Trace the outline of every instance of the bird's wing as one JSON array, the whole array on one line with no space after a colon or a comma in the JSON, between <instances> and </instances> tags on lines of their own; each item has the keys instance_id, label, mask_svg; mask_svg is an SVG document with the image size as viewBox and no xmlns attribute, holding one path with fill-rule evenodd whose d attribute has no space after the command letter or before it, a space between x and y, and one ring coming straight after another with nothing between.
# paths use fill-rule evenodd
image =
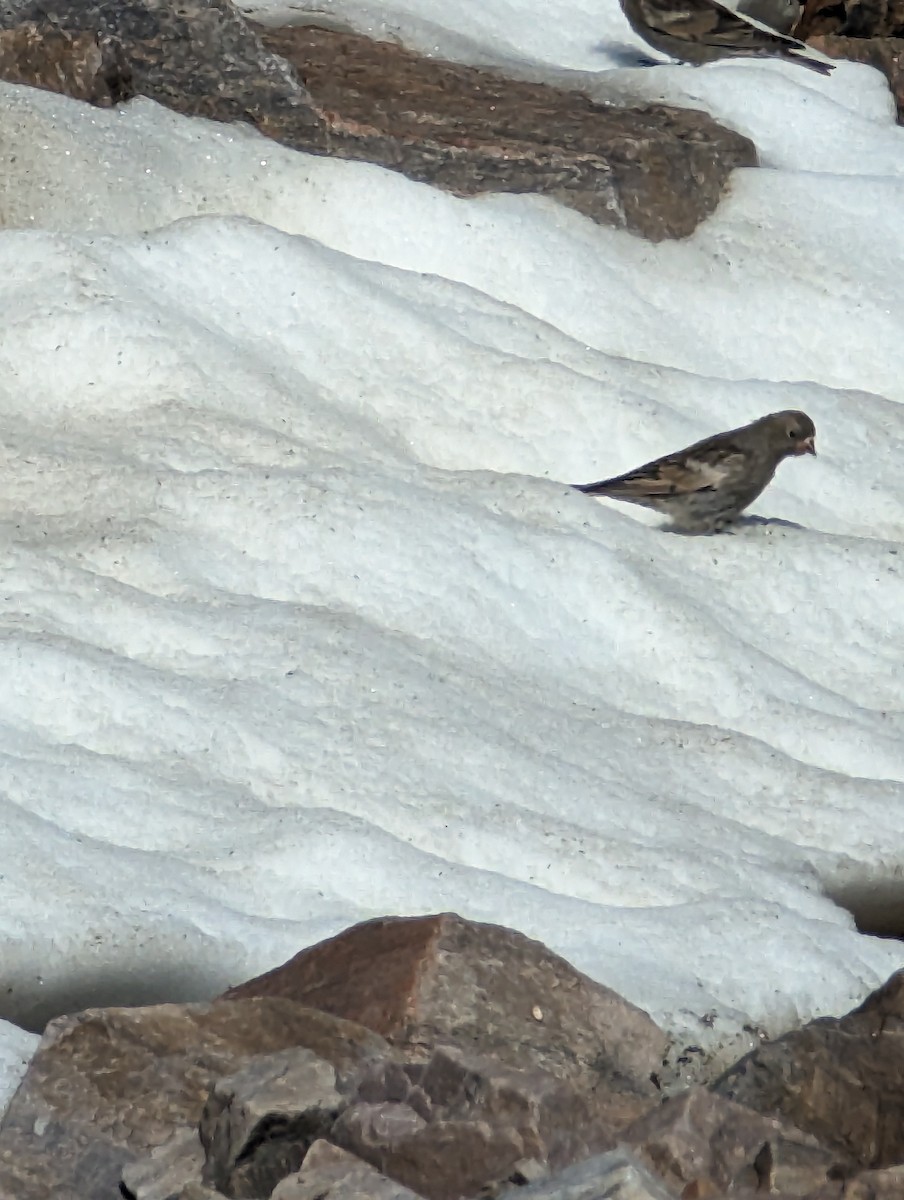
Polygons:
<instances>
[{"instance_id":1,"label":"bird's wing","mask_svg":"<svg viewBox=\"0 0 904 1200\"><path fill-rule=\"evenodd\" d=\"M618 477L576 487L587 494L603 494L615 497L662 497L686 495L715 489L744 469L748 456L738 448L727 446L698 455L685 452L661 458Z\"/></svg>"},{"instance_id":2,"label":"bird's wing","mask_svg":"<svg viewBox=\"0 0 904 1200\"><path fill-rule=\"evenodd\" d=\"M795 39L779 33L755 20L738 14L714 0L638 0L638 6L645 22L656 31L681 40L742 51L745 47L762 48L765 43L797 49L807 49L803 44Z\"/></svg>"}]
</instances>

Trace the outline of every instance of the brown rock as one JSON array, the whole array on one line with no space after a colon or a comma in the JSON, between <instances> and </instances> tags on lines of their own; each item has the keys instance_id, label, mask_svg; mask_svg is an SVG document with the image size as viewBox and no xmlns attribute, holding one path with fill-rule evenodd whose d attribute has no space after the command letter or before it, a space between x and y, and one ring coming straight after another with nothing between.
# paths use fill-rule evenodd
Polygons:
<instances>
[{"instance_id":1,"label":"brown rock","mask_svg":"<svg viewBox=\"0 0 904 1200\"><path fill-rule=\"evenodd\" d=\"M306 1047L331 1063L338 1073L351 1073L361 1058L386 1052L386 1043L370 1031L285 1000L262 999L231 1003L156 1006L152 1008L97 1010L52 1021L0 1125L0 1196L14 1200L107 1200L116 1194L123 1168L145 1157L180 1133L196 1127L213 1081L236 1071L248 1058L297 1046Z\"/></svg>"},{"instance_id":2,"label":"brown rock","mask_svg":"<svg viewBox=\"0 0 904 1200\"><path fill-rule=\"evenodd\" d=\"M147 1158L126 1165L122 1173L122 1190L132 1200L170 1200L175 1196L181 1196L190 1183L200 1186L205 1155L197 1131L190 1128L184 1128L165 1144L155 1148Z\"/></svg>"},{"instance_id":3,"label":"brown rock","mask_svg":"<svg viewBox=\"0 0 904 1200\"><path fill-rule=\"evenodd\" d=\"M519 1071L446 1047L439 1047L425 1066L408 1065L405 1088L395 1071L386 1073L381 1083L372 1067L332 1129L331 1139L430 1200L455 1200L459 1197L495 1193L502 1185L552 1171L614 1144L612 1134L598 1118L593 1104L570 1084L541 1071Z\"/></svg>"},{"instance_id":4,"label":"brown rock","mask_svg":"<svg viewBox=\"0 0 904 1200\"><path fill-rule=\"evenodd\" d=\"M367 1160L379 1161L382 1167L386 1152L400 1145L407 1144L428 1126L428 1121L405 1102L383 1100L354 1103L344 1110L331 1131L331 1138L339 1145Z\"/></svg>"},{"instance_id":5,"label":"brown rock","mask_svg":"<svg viewBox=\"0 0 904 1200\"><path fill-rule=\"evenodd\" d=\"M323 117L313 109L308 93L288 65L268 51L229 0L127 0L7 0L0 9L0 26L10 29L26 24L37 29L49 45L54 37L111 39L118 46L129 73L134 94L144 95L179 112L225 121L245 121L257 124L264 118L280 122L310 149L326 150Z\"/></svg>"},{"instance_id":6,"label":"brown rock","mask_svg":"<svg viewBox=\"0 0 904 1200\"><path fill-rule=\"evenodd\" d=\"M904 972L898 972L859 1008L840 1019L823 1018L764 1045L735 1064L712 1085L715 1092L762 1113L782 1116L845 1159L852 1159L862 1167L885 1167L904 1161Z\"/></svg>"},{"instance_id":7,"label":"brown rock","mask_svg":"<svg viewBox=\"0 0 904 1200\"><path fill-rule=\"evenodd\" d=\"M423 1200L411 1190L391 1180L355 1156L321 1139L312 1145L299 1172L284 1179L272 1193L272 1200Z\"/></svg>"},{"instance_id":8,"label":"brown rock","mask_svg":"<svg viewBox=\"0 0 904 1200\"><path fill-rule=\"evenodd\" d=\"M15 41L26 27L35 52L23 66L20 53L7 55L11 78L37 82L77 97L108 103L134 91L184 113L228 121L247 121L288 147L379 164L462 196L499 192L544 194L602 223L633 231L653 240L687 236L717 205L734 167L756 165L754 145L739 133L724 129L705 113L659 105L625 106L592 102L587 96L415 55L397 46L353 35L309 28L255 29L225 0L33 0L8 0L0 15ZM128 88L113 86L112 78L128 80Z\"/></svg>"},{"instance_id":9,"label":"brown rock","mask_svg":"<svg viewBox=\"0 0 904 1200\"><path fill-rule=\"evenodd\" d=\"M225 994L227 998L280 995L366 1025L406 1051L409 1058L423 1062L437 1043L453 1044L466 1053L494 1058L500 1066L546 1071L593 1097L598 1114L612 1129L626 1125L659 1099L649 1077L661 1063L667 1040L649 1016L604 986L593 982L540 943L502 926L469 922L454 914L412 918L384 918L366 922L297 955L286 964Z\"/></svg>"},{"instance_id":10,"label":"brown rock","mask_svg":"<svg viewBox=\"0 0 904 1200\"><path fill-rule=\"evenodd\" d=\"M299 1168L311 1144L329 1131L337 1115L341 1099L333 1066L308 1050L296 1049L252 1057L238 1072L215 1081L200 1120L200 1138L207 1155L202 1181L236 1200L270 1195L278 1182Z\"/></svg>"},{"instance_id":11,"label":"brown rock","mask_svg":"<svg viewBox=\"0 0 904 1200\"><path fill-rule=\"evenodd\" d=\"M440 1119L426 1128L422 1135L403 1139L394 1138L381 1144L369 1144L349 1123L336 1130L334 1136L345 1139L354 1152L373 1164L379 1162L389 1176L430 1200L457 1200L461 1197L495 1194L495 1188L518 1175L519 1153L516 1133L501 1127L491 1127L480 1122L446 1121Z\"/></svg>"},{"instance_id":12,"label":"brown rock","mask_svg":"<svg viewBox=\"0 0 904 1200\"><path fill-rule=\"evenodd\" d=\"M43 88L100 106L108 107L128 99L133 95L131 72L118 40L90 32L74 33L26 22L11 29L0 30L0 78L10 82Z\"/></svg>"},{"instance_id":13,"label":"brown rock","mask_svg":"<svg viewBox=\"0 0 904 1200\"><path fill-rule=\"evenodd\" d=\"M696 1086L643 1116L620 1135L622 1143L630 1147L671 1187L687 1199L737 1191L745 1187L800 1196L826 1182L829 1172L837 1170L837 1155L819 1145L815 1139L780 1120L765 1116Z\"/></svg>"},{"instance_id":14,"label":"brown rock","mask_svg":"<svg viewBox=\"0 0 904 1200\"><path fill-rule=\"evenodd\" d=\"M259 28L262 42L294 65L330 126L330 154L378 163L465 197L490 192L545 194L601 223L628 229L652 240L688 236L717 205L734 167L756 165L755 147L744 137L719 126L705 113L659 105L630 106L596 103L584 95L413 54L397 45L375 42L355 34L293 26L279 29Z\"/></svg>"},{"instance_id":15,"label":"brown rock","mask_svg":"<svg viewBox=\"0 0 904 1200\"><path fill-rule=\"evenodd\" d=\"M421 1074L417 1076L419 1087L428 1097L434 1111L456 1120L479 1120L515 1136L520 1152L516 1161L527 1160L541 1163L554 1169L611 1146L612 1133L600 1123L596 1109L587 1095L545 1071L530 1071L501 1067L494 1061L463 1053L456 1048L445 1046L436 1048Z\"/></svg>"}]
</instances>

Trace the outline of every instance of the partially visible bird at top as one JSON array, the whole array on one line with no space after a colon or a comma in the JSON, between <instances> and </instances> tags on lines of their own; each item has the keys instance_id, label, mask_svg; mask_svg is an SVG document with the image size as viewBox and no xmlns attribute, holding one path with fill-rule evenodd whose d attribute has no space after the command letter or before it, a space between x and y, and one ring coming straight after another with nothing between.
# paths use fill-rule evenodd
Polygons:
<instances>
[{"instance_id":1,"label":"partially visible bird at top","mask_svg":"<svg viewBox=\"0 0 904 1200\"><path fill-rule=\"evenodd\" d=\"M689 447L650 462L625 474L593 483L570 485L582 492L637 504L665 514L677 531L706 533L719 532L757 498L771 481L779 464L787 457L815 453L815 425L805 412L791 410L770 414L737 429L711 436Z\"/></svg>"},{"instance_id":2,"label":"partially visible bird at top","mask_svg":"<svg viewBox=\"0 0 904 1200\"><path fill-rule=\"evenodd\" d=\"M772 57L796 63L827 76L833 69L833 64L812 56L807 46L793 37L780 33L752 17L735 11L716 0L620 0L624 14L633 30L651 46L673 58L698 65L728 57Z\"/></svg>"},{"instance_id":3,"label":"partially visible bird at top","mask_svg":"<svg viewBox=\"0 0 904 1200\"><path fill-rule=\"evenodd\" d=\"M790 35L801 18L804 5L798 0L737 0L735 7L742 14L779 33Z\"/></svg>"}]
</instances>

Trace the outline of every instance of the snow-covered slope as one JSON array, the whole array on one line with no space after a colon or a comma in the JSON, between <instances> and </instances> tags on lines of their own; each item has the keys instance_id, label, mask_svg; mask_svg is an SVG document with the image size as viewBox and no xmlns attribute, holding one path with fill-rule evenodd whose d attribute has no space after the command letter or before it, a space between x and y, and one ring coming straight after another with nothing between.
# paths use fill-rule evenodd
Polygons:
<instances>
[{"instance_id":1,"label":"snow-covered slope","mask_svg":"<svg viewBox=\"0 0 904 1200\"><path fill-rule=\"evenodd\" d=\"M453 198L376 168L293 154L248 132L176 117L145 100L105 113L24 88L0 87L0 516L4 561L0 628L0 913L7 995L0 1015L37 1026L51 1014L91 1004L206 997L366 915L448 909L522 928L644 1007L677 1035L730 1044L748 1019L774 1032L813 1014L844 1011L904 961L900 944L857 935L845 909L893 893L904 861L904 373L901 187L904 142L877 74L844 64L826 81L782 64L607 71L586 86L702 104L755 137L768 169L739 173L721 209L687 242L654 246L532 197ZM768 411L804 407L817 423L819 459L789 462L735 535L677 538L642 511L593 502L560 482L601 477ZM591 6L558 5L558 43L529 28L531 12L499 1L470 10L456 31L498 61L500 28L537 71L587 67ZM26 1041L1 1037L10 1082ZM435 19L424 2L410 27Z\"/></svg>"}]
</instances>

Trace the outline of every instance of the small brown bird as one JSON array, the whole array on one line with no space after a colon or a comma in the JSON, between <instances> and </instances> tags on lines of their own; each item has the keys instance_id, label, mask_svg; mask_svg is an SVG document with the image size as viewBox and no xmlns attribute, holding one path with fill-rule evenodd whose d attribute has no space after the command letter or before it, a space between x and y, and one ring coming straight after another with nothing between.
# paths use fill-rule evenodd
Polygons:
<instances>
[{"instance_id":1,"label":"small brown bird","mask_svg":"<svg viewBox=\"0 0 904 1200\"><path fill-rule=\"evenodd\" d=\"M715 0L619 0L631 28L652 47L674 58L698 65L727 57L773 57L796 63L827 76L834 69L832 64L810 56L807 46L796 39L776 31L752 17L736 12Z\"/></svg>"},{"instance_id":2,"label":"small brown bird","mask_svg":"<svg viewBox=\"0 0 904 1200\"><path fill-rule=\"evenodd\" d=\"M653 461L623 475L594 483L571 485L581 492L634 503L668 515L674 527L687 532L718 532L737 517L769 484L780 462L791 455L815 454L815 425L806 413L793 410L770 414L740 428L709 437L685 449Z\"/></svg>"}]
</instances>

